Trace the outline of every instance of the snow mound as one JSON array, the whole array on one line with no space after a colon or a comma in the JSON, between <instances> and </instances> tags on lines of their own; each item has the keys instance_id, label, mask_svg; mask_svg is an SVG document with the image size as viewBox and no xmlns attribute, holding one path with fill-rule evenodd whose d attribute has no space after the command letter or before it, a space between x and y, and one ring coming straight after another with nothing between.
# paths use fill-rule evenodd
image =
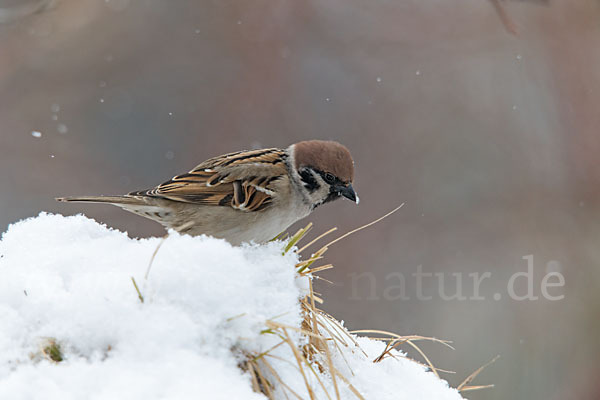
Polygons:
<instances>
[{"instance_id":1,"label":"snow mound","mask_svg":"<svg viewBox=\"0 0 600 400\"><path fill-rule=\"evenodd\" d=\"M133 239L83 216L66 217L42 213L37 217L11 225L0 241L0 399L91 399L266 399L264 395L254 391L250 373L242 368L249 357L266 356L279 379L270 379L274 399L296 398L291 391L303 398L311 398L291 347L279 345L282 338L266 327L269 320L291 328L289 338L298 349L308 343L308 337L300 332L303 317L300 301L309 292L309 278L296 273L297 256L292 252L282 255L283 242L235 247L222 240L206 237L190 237L172 232L157 252L147 280L145 276L151 258L162 238ZM359 347L350 346L331 352L333 366L347 377L347 382L337 379L341 399L356 399L353 388L368 400L407 399L450 400L461 399L459 393L420 365L404 357L389 358L375 364L372 360L385 349L384 343L356 337ZM309 373L306 366L305 376L313 390L313 399L327 399L327 393L336 395L333 381L326 371ZM60 351L61 362L55 362L47 354L51 343ZM133 276L144 299L142 304L132 281Z\"/></svg>"}]
</instances>

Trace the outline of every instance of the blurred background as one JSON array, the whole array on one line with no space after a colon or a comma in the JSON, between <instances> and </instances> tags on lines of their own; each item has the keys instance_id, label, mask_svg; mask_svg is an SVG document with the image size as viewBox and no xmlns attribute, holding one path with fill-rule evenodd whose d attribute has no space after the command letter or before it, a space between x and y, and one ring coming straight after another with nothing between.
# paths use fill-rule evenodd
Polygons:
<instances>
[{"instance_id":1,"label":"blurred background","mask_svg":"<svg viewBox=\"0 0 600 400\"><path fill-rule=\"evenodd\" d=\"M467 0L459 2L432 0L185 1L73 0L0 0L0 225L3 232L10 223L45 211L69 214L81 213L140 238L165 233L159 225L111 206L55 203L54 196L89 194L119 194L156 185L214 155L242 149L285 146L304 139L336 139L350 148L356 161L356 188L362 200L359 207L346 200L320 208L308 219L316 224L312 237L336 225L341 233L373 220L405 201L405 206L393 216L331 247L326 258L337 267L324 273L316 288L325 298L324 308L353 329L374 329L452 339L455 351L436 345L422 345L434 365L457 373L442 375L453 385L496 355L502 357L479 376L474 384L495 384L496 388L464 394L471 399L600 399L600 343L599 201L600 195L600 2L596 0L529 1ZM492 274L479 288L483 300L444 300L439 294L439 279L423 279L423 293L432 300L416 299L414 274L420 267L424 273L443 273L445 293L457 292L453 274L462 274L464 295L474 296L469 273ZM537 301L516 301L506 295L507 282L515 273L527 270L527 255L533 255L533 286ZM541 296L540 285L547 272L561 272L566 284L549 292L564 299L552 301ZM399 272L406 278L406 297L391 296ZM528 286L520 279L516 291L523 294Z\"/></svg>"}]
</instances>

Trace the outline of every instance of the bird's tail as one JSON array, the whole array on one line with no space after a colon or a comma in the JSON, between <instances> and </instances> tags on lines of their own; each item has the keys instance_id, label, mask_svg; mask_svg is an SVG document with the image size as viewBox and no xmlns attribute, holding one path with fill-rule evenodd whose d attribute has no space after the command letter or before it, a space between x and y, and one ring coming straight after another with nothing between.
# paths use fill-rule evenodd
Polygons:
<instances>
[{"instance_id":1,"label":"bird's tail","mask_svg":"<svg viewBox=\"0 0 600 400\"><path fill-rule=\"evenodd\" d=\"M82 196L62 197L56 198L57 201L62 202L81 202L104 203L108 203L122 205L129 205L127 204L135 205L144 204L139 198L132 196L124 195L126 196Z\"/></svg>"}]
</instances>

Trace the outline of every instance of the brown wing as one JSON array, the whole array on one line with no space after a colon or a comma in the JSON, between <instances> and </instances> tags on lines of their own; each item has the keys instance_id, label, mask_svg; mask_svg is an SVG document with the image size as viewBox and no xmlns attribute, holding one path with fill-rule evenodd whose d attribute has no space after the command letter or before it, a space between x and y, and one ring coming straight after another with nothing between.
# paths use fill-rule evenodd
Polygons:
<instances>
[{"instance_id":1,"label":"brown wing","mask_svg":"<svg viewBox=\"0 0 600 400\"><path fill-rule=\"evenodd\" d=\"M250 212L263 210L272 204L274 193L270 185L287 173L284 161L286 153L280 149L273 148L232 153L210 159L200 164L186 174L179 175L164 183L150 190L130 193L131 195L157 197L182 202L213 206L230 206L236 209Z\"/></svg>"}]
</instances>

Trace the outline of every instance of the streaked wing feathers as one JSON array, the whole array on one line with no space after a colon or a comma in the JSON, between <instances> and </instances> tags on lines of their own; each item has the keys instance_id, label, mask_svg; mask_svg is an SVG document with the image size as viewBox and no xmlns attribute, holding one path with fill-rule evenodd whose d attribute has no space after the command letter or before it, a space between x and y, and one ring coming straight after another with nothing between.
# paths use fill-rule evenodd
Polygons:
<instances>
[{"instance_id":1,"label":"streaked wing feathers","mask_svg":"<svg viewBox=\"0 0 600 400\"><path fill-rule=\"evenodd\" d=\"M236 209L250 212L263 210L272 204L274 192L269 185L287 173L286 167L284 162L285 154L283 150L274 148L232 153L210 159L200 164L188 173L176 176L170 180L152 189L146 191L130 193L132 195L138 195L163 198L175 201L214 206L230 206Z\"/></svg>"}]
</instances>

